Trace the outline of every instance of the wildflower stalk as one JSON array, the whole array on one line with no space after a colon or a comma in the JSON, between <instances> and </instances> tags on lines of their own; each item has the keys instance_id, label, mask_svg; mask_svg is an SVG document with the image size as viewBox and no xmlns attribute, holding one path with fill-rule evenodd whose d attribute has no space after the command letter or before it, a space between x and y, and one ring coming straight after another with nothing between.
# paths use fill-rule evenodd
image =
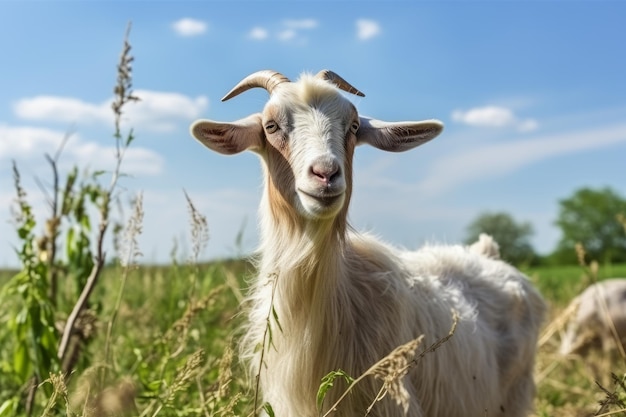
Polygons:
<instances>
[{"instance_id":1,"label":"wildflower stalk","mask_svg":"<svg viewBox=\"0 0 626 417\"><path fill-rule=\"evenodd\" d=\"M58 349L58 357L65 365L68 352L68 348L71 336L75 329L77 320L86 307L103 269L105 262L104 240L109 224L109 214L111 201L121 172L121 166L125 152L134 138L132 130L128 134L126 141L122 144L121 122L124 106L128 103L139 99L133 95L132 88L131 64L134 58L130 55L131 46L128 41L131 26L129 24L125 35L124 44L117 70L118 70L117 83L114 89L115 97L112 107L115 118L116 160L115 168L112 173L111 182L108 188L101 193L99 206L100 218L96 243L96 252L93 266L79 297L68 317ZM68 374L72 369L64 365L63 373Z\"/></svg>"},{"instance_id":2,"label":"wildflower stalk","mask_svg":"<svg viewBox=\"0 0 626 417\"><path fill-rule=\"evenodd\" d=\"M209 238L208 223L206 217L198 211L187 192L183 190L186 199L189 212L189 217L191 229L192 252L189 261L193 269L193 273L191 275L191 280L189 288L189 299L192 299L196 289L198 277L200 272L198 263L200 255L207 245Z\"/></svg>"},{"instance_id":3,"label":"wildflower stalk","mask_svg":"<svg viewBox=\"0 0 626 417\"><path fill-rule=\"evenodd\" d=\"M108 361L110 354L110 349L112 329L117 317L118 312L121 306L123 296L130 268L132 268L135 258L141 253L138 251L137 236L142 233L143 214L143 195L140 193L135 200L134 204L133 213L127 224L125 236L125 253L122 262L123 270L120 287L117 296L115 305L109 321L107 325L107 329L105 341L105 359Z\"/></svg>"},{"instance_id":4,"label":"wildflower stalk","mask_svg":"<svg viewBox=\"0 0 626 417\"><path fill-rule=\"evenodd\" d=\"M59 205L59 182L58 161L65 146L71 137L71 133L68 132L64 137L53 158L49 154L45 154L46 159L50 165L52 172L53 181L52 186L52 195L48 202L50 206L51 216L46 222L44 240L45 244L46 258L48 265L48 279L49 283L48 296L52 306L56 306L57 302L58 272L56 264L57 244L58 229L60 225L62 214Z\"/></svg>"}]
</instances>

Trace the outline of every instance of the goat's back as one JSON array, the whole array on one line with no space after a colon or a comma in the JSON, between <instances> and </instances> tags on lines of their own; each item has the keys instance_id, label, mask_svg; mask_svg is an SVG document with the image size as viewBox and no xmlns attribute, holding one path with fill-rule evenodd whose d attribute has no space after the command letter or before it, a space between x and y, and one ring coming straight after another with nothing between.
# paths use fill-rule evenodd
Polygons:
<instances>
[{"instance_id":1,"label":"goat's back","mask_svg":"<svg viewBox=\"0 0 626 417\"><path fill-rule=\"evenodd\" d=\"M459 316L454 335L434 352L423 359L411 376L419 405L426 416L452 416L483 415L485 408L494 416L525 416L531 407L534 393L533 371L538 333L545 311L543 299L523 274L505 262L489 257L463 246L427 246L415 252L399 252L393 248L382 249L392 256L397 256L403 268L403 276L412 299L406 319L414 321L413 337L424 334L424 349L445 336L449 330L453 311ZM375 246L381 244L373 240L369 243Z\"/></svg>"}]
</instances>

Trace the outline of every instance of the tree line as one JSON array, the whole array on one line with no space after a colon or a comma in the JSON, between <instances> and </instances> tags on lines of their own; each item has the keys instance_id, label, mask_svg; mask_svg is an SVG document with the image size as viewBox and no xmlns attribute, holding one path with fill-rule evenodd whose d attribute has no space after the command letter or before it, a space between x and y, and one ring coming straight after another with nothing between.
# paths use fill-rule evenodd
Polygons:
<instances>
[{"instance_id":1,"label":"tree line","mask_svg":"<svg viewBox=\"0 0 626 417\"><path fill-rule=\"evenodd\" d=\"M561 236L554 250L548 254L537 254L531 243L531 239L534 234L534 229L531 223L517 221L507 212L485 212L479 215L467 226L465 243L469 244L475 241L481 233L488 233L498 242L502 259L516 265L565 264L574 264L578 262L576 245L580 244L584 247L587 261L593 260L603 263L619 263L626 262L626 199L609 187L598 189L584 187L577 190L570 196L559 201L559 210L554 224L561 230Z\"/></svg>"}]
</instances>

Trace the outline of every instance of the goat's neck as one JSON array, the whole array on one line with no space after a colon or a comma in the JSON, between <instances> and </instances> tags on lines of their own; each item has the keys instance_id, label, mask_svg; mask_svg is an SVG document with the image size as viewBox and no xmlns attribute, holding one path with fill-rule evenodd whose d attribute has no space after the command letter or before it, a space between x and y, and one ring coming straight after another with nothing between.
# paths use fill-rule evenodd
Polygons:
<instances>
[{"instance_id":1,"label":"goat's neck","mask_svg":"<svg viewBox=\"0 0 626 417\"><path fill-rule=\"evenodd\" d=\"M261 273L275 276L277 280L276 284L277 298L281 308L289 310L289 314L300 312L306 315L313 313L313 310L322 310L332 308L333 300L338 294L344 267L342 260L345 247L345 213L341 213L334 219L318 221L303 219L284 207L277 207L275 200L271 202L266 199L261 207L262 228L261 257Z\"/></svg>"}]
</instances>

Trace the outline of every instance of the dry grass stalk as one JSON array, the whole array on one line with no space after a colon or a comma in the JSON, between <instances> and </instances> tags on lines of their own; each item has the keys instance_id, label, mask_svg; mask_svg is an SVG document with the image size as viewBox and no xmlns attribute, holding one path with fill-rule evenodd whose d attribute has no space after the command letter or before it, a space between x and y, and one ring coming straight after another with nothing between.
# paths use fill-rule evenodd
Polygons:
<instances>
[{"instance_id":1,"label":"dry grass stalk","mask_svg":"<svg viewBox=\"0 0 626 417\"><path fill-rule=\"evenodd\" d=\"M171 358L175 357L182 352L185 346L185 341L189 332L189 329L192 321L199 313L208 309L213 305L217 297L223 290L225 286L218 286L203 298L196 302L191 301L182 317L175 322L168 330L163 337L163 342L168 342L176 339L179 346L170 356Z\"/></svg>"},{"instance_id":2,"label":"dry grass stalk","mask_svg":"<svg viewBox=\"0 0 626 417\"><path fill-rule=\"evenodd\" d=\"M189 356L184 366L179 369L173 382L167 391L163 401L167 403L171 402L174 398L175 394L185 389L196 376L201 369L205 358L205 353L203 349L199 349Z\"/></svg>"},{"instance_id":3,"label":"dry grass stalk","mask_svg":"<svg viewBox=\"0 0 626 417\"><path fill-rule=\"evenodd\" d=\"M161 397L153 400L141 413L139 417L144 417L149 415L153 417L157 416L165 406L171 405L177 393L186 390L193 380L195 380L203 369L203 363L205 359L205 350L199 349L187 358L186 362L177 372L174 380Z\"/></svg>"},{"instance_id":4,"label":"dry grass stalk","mask_svg":"<svg viewBox=\"0 0 626 417\"><path fill-rule=\"evenodd\" d=\"M132 86L132 64L134 57L130 54L131 46L128 41L132 24L128 23L127 30L124 39L124 44L117 67L117 81L114 90L114 100L111 105L115 119L115 127L116 149L117 151L116 158L120 163L123 158L123 154L126 147L120 143L122 138L121 131L121 121L124 107L130 102L135 102L141 100L133 95ZM128 143L132 140L132 134L130 134Z\"/></svg>"},{"instance_id":5,"label":"dry grass stalk","mask_svg":"<svg viewBox=\"0 0 626 417\"><path fill-rule=\"evenodd\" d=\"M587 266L585 258L586 254L586 252L582 243L578 242L575 245L575 251L577 256L578 264L584 268Z\"/></svg>"},{"instance_id":6,"label":"dry grass stalk","mask_svg":"<svg viewBox=\"0 0 626 417\"><path fill-rule=\"evenodd\" d=\"M209 237L208 223L206 217L197 210L188 194L185 190L184 193L187 203L189 212L191 230L192 244L192 253L191 262L195 264L198 260L201 253L206 247Z\"/></svg>"},{"instance_id":7,"label":"dry grass stalk","mask_svg":"<svg viewBox=\"0 0 626 417\"><path fill-rule=\"evenodd\" d=\"M234 410L235 407L239 402L243 396L241 392L239 392L232 396L228 404L219 410L216 414L217 414L224 417L234 417L236 416Z\"/></svg>"},{"instance_id":8,"label":"dry grass stalk","mask_svg":"<svg viewBox=\"0 0 626 417\"><path fill-rule=\"evenodd\" d=\"M226 285L231 291L237 300L240 305L244 300L244 296L242 293L240 285L234 272L227 269L224 272L225 276Z\"/></svg>"},{"instance_id":9,"label":"dry grass stalk","mask_svg":"<svg viewBox=\"0 0 626 417\"><path fill-rule=\"evenodd\" d=\"M234 414L234 408L243 395L239 392L231 395L230 385L233 381L233 376L231 368L234 356L234 352L230 343L228 343L221 358L217 361L218 379L205 391L202 387L200 374L197 379L198 390L203 411L206 417L219 415L224 416L230 416ZM205 374L216 367L216 362L207 364L201 374ZM223 404L229 396L231 397L227 404ZM205 398L204 392L209 395Z\"/></svg>"},{"instance_id":10,"label":"dry grass stalk","mask_svg":"<svg viewBox=\"0 0 626 417\"><path fill-rule=\"evenodd\" d=\"M54 415L53 410L57 404L57 400L59 396L62 398L65 403L66 407L66 413L69 417L70 415L67 387L65 383L65 379L62 372L57 373L51 373L50 376L44 383L48 382L52 385L53 391L51 395L48 399L46 406L42 413L42 417L46 417Z\"/></svg>"},{"instance_id":11,"label":"dry grass stalk","mask_svg":"<svg viewBox=\"0 0 626 417\"><path fill-rule=\"evenodd\" d=\"M410 399L402 380L408 373L426 354L434 352L451 338L455 333L459 318L457 312L453 311L453 322L450 330L448 334L431 345L415 356L415 352L423 340L424 334L398 347L385 357L371 367L355 380L344 392L322 417L327 417L331 414L336 411L338 406L359 382L368 376L372 376L383 381L383 385L378 393L368 408L366 415L370 413L376 403L381 400L388 394L394 399L398 405L403 407L405 414L407 413Z\"/></svg>"},{"instance_id":12,"label":"dry grass stalk","mask_svg":"<svg viewBox=\"0 0 626 417\"><path fill-rule=\"evenodd\" d=\"M555 333L561 331L573 316L576 312L579 306L579 301L571 303L548 324L544 329L543 333L540 338L538 344L539 347L543 347L552 337Z\"/></svg>"},{"instance_id":13,"label":"dry grass stalk","mask_svg":"<svg viewBox=\"0 0 626 417\"><path fill-rule=\"evenodd\" d=\"M231 367L233 359L234 353L232 348L229 344L225 349L224 353L221 358L219 364L218 388L216 392L216 398L218 401L224 399L229 395L230 389L230 384L232 380L232 372Z\"/></svg>"},{"instance_id":14,"label":"dry grass stalk","mask_svg":"<svg viewBox=\"0 0 626 417\"><path fill-rule=\"evenodd\" d=\"M111 345L113 328L122 304L122 300L128 277L130 265L134 265L136 257L142 254L138 248L137 237L142 231L144 211L143 210L143 196L140 192L133 203L133 212L126 226L123 246L126 253L120 259L124 268L122 273L120 286L114 308L110 318L107 324L107 328L105 342L105 357L108 362L111 358ZM105 367L102 377L103 383L106 378L106 369Z\"/></svg>"},{"instance_id":15,"label":"dry grass stalk","mask_svg":"<svg viewBox=\"0 0 626 417\"><path fill-rule=\"evenodd\" d=\"M409 342L394 349L388 356L384 358L366 372L366 374L371 374L377 379L382 380L383 385L376 397L367 409L366 416L370 413L376 403L384 398L387 393L391 396L398 405L402 407L405 415L408 411L410 397L403 383L403 378L408 372L415 357L415 352L422 342L424 337L422 334L421 336Z\"/></svg>"},{"instance_id":16,"label":"dry grass stalk","mask_svg":"<svg viewBox=\"0 0 626 417\"><path fill-rule=\"evenodd\" d=\"M621 408L623 409L620 409L604 413L600 414L595 414L594 417L605 417L617 415L624 415L625 412L626 414L626 408Z\"/></svg>"},{"instance_id":17,"label":"dry grass stalk","mask_svg":"<svg viewBox=\"0 0 626 417\"><path fill-rule=\"evenodd\" d=\"M600 403L600 408L593 416L605 416L614 415L626 411L626 403L620 398L619 393L620 387L623 393L626 393L626 375L619 377L615 374L611 373L612 378L615 386L615 390L611 391L603 387L600 383L596 382L596 384L605 394L605 398ZM611 406L619 406L621 409L606 412Z\"/></svg>"},{"instance_id":18,"label":"dry grass stalk","mask_svg":"<svg viewBox=\"0 0 626 417\"><path fill-rule=\"evenodd\" d=\"M135 265L136 258L142 255L136 238L143 232L143 220L144 216L143 205L143 194L139 193L133 202L133 211L131 216L126 225L122 238L120 256L121 265L126 268Z\"/></svg>"},{"instance_id":19,"label":"dry grass stalk","mask_svg":"<svg viewBox=\"0 0 626 417\"><path fill-rule=\"evenodd\" d=\"M189 213L189 217L191 229L191 235L192 251L188 262L192 265L193 270L189 277L190 281L188 296L189 300L193 298L195 293L199 274L200 273L198 263L200 255L207 245L209 238L208 223L206 217L197 210L191 199L185 190L183 190L187 203Z\"/></svg>"}]
</instances>

